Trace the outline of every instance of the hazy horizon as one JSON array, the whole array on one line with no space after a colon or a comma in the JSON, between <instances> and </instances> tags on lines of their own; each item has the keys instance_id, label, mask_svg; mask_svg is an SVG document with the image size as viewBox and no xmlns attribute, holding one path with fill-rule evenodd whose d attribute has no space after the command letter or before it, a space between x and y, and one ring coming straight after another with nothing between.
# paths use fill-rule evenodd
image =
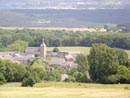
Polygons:
<instances>
[{"instance_id":1,"label":"hazy horizon","mask_svg":"<svg viewBox=\"0 0 130 98\"><path fill-rule=\"evenodd\" d=\"M130 9L130 1L128 0L67 0L69 1L65 0L0 0L0 9L87 9L91 10L98 9Z\"/></svg>"}]
</instances>

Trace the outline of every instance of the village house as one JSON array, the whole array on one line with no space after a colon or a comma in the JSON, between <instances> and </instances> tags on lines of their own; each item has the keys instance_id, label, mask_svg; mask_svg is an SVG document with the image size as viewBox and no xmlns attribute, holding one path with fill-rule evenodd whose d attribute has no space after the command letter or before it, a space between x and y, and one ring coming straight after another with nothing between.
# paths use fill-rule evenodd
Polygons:
<instances>
[{"instance_id":1,"label":"village house","mask_svg":"<svg viewBox=\"0 0 130 98\"><path fill-rule=\"evenodd\" d=\"M0 52L0 59L7 60L11 60L9 61L16 62L22 64L27 64L30 59L35 58L35 55L38 55L42 57L47 60L48 60L50 67L54 67L56 65L60 66L65 68L65 69L78 66L78 65L76 60L77 56L81 53L76 51L71 52L69 51L65 51L57 52L47 51L46 47L47 49L47 47L43 39L42 45L41 43L40 47L29 47L25 48L23 52L22 53L20 52Z\"/></svg>"}]
</instances>

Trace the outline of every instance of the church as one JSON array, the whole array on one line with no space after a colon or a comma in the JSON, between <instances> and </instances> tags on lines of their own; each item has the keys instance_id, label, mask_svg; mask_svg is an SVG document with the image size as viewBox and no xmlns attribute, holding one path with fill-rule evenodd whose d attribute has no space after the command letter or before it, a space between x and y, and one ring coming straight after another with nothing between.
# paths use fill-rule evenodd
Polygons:
<instances>
[{"instance_id":1,"label":"church","mask_svg":"<svg viewBox=\"0 0 130 98\"><path fill-rule=\"evenodd\" d=\"M80 52L76 52L72 51L74 52L70 51L72 52L68 51L63 51L57 52L47 51L47 47L44 40L43 38L42 43L40 46L41 47L28 47L24 50L24 54L28 56L29 55L35 57L35 55L38 55L46 59L46 61L47 59L51 67L55 67L53 66L58 65L62 67L67 68L78 66L77 62L76 61L77 56L81 53Z\"/></svg>"},{"instance_id":2,"label":"church","mask_svg":"<svg viewBox=\"0 0 130 98\"><path fill-rule=\"evenodd\" d=\"M45 42L43 38L41 45L38 47L29 47L25 48L23 52L22 53L20 52L0 52L0 59L9 60L13 62L24 64L27 64L29 60L35 58L36 54L37 55L44 58L45 59L49 62L50 67L55 67L53 66L58 65L67 69L68 68L78 66L77 62L77 58L76 60L77 56L81 53L80 52L74 51L61 51L59 52L47 51L47 44L46 46Z\"/></svg>"},{"instance_id":3,"label":"church","mask_svg":"<svg viewBox=\"0 0 130 98\"><path fill-rule=\"evenodd\" d=\"M34 55L38 55L44 58L46 58L47 53L47 49L45 48L47 48L45 43L43 38L42 43L40 46L41 47L27 47L24 51L25 54L29 54L32 55L30 54Z\"/></svg>"}]
</instances>

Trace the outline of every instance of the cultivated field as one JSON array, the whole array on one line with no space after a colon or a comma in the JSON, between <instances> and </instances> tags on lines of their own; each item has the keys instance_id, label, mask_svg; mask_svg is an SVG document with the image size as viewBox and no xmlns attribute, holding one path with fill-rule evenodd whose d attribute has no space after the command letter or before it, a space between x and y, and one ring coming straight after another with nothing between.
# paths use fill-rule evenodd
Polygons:
<instances>
[{"instance_id":1,"label":"cultivated field","mask_svg":"<svg viewBox=\"0 0 130 98\"><path fill-rule=\"evenodd\" d=\"M89 54L90 52L91 47L77 47L73 46L75 47L59 47L57 48L61 51L78 51L84 54ZM48 47L47 50L49 51L51 51L55 48L53 47ZM130 57L130 50L125 50L128 54Z\"/></svg>"},{"instance_id":2,"label":"cultivated field","mask_svg":"<svg viewBox=\"0 0 130 98\"><path fill-rule=\"evenodd\" d=\"M38 30L60 30L73 31L83 31L94 32L101 31L99 32L103 32L107 31L103 28L72 28L58 27L25 27L27 28L23 27L0 27L0 29L14 30L19 29L20 30L25 29Z\"/></svg>"},{"instance_id":3,"label":"cultivated field","mask_svg":"<svg viewBox=\"0 0 130 98\"><path fill-rule=\"evenodd\" d=\"M125 85L118 84L116 85L111 85L93 84L89 84L73 83L51 82L44 82L37 84L32 88L28 87L20 87L20 83L15 83L5 84L4 86L0 86L0 98L130 98L130 85L125 84Z\"/></svg>"}]
</instances>

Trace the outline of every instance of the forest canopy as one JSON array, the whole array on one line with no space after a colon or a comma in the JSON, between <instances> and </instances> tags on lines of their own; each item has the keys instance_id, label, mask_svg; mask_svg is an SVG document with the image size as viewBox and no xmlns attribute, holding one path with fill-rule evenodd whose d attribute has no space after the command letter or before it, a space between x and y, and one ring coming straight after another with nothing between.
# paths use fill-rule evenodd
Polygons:
<instances>
[{"instance_id":1,"label":"forest canopy","mask_svg":"<svg viewBox=\"0 0 130 98\"><path fill-rule=\"evenodd\" d=\"M98 43L102 43L107 45L111 47L113 47L125 49L130 49L130 33L124 33L100 32L95 32L79 31L73 32L75 31L57 30L32 30L28 29L18 30L6 30L0 29L0 51L6 51L8 47L13 47L12 51L13 50L19 50L24 48L28 46L35 47L40 47L38 46L42 43L42 39L44 38L46 43L48 47L67 46L82 46L91 47L92 45L93 44ZM12 46L18 43L23 44L24 47L19 47L18 49L14 49L16 48ZM24 42L19 42L22 41Z\"/></svg>"}]
</instances>

